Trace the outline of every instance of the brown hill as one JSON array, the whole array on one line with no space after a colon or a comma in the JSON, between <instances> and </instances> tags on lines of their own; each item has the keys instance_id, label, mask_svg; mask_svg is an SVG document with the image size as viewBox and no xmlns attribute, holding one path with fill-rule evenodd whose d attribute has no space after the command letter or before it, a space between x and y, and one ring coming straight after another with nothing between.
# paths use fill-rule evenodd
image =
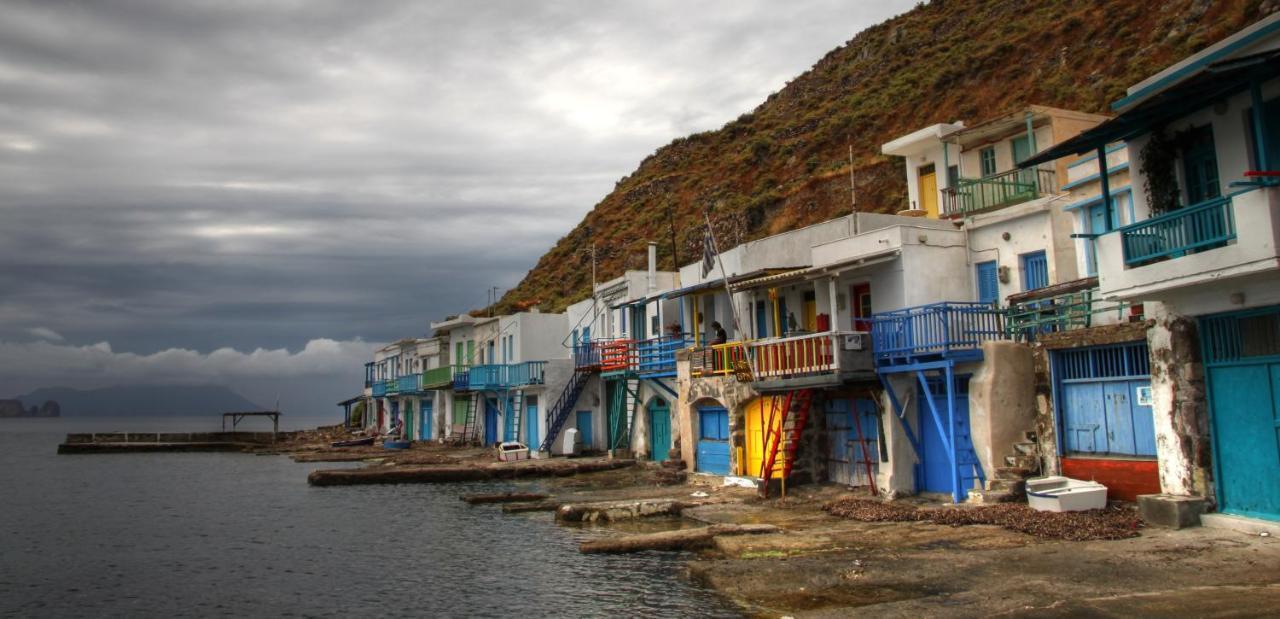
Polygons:
<instances>
[{"instance_id":1,"label":"brown hill","mask_svg":"<svg viewBox=\"0 0 1280 619\"><path fill-rule=\"evenodd\" d=\"M1127 86L1279 9L1277 0L1171 0L1166 2L1123 0L936 0L857 34L749 113L717 130L679 138L642 161L636 171L627 176L498 303L502 311L537 298L545 309L558 310L590 293L590 245L595 240L600 281L619 275L623 269L644 268L646 242L659 241L659 268L673 268L670 226L675 226L680 263L693 262L700 254L702 212L709 207L722 245L731 245L838 216L850 210L850 146L860 211L894 212L905 205L905 189L900 160L878 154L880 143L933 123L963 120L971 123L1018 109L1029 103L1105 113Z\"/></svg>"}]
</instances>

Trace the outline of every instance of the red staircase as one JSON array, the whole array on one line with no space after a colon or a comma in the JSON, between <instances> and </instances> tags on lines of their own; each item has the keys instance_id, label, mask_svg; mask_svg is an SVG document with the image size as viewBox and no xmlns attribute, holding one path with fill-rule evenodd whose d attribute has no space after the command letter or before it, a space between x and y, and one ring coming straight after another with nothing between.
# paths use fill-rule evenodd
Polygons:
<instances>
[{"instance_id":1,"label":"red staircase","mask_svg":"<svg viewBox=\"0 0 1280 619\"><path fill-rule=\"evenodd\" d=\"M773 398L768 420L764 427L765 456L762 463L759 490L762 497L768 497L769 483L778 467L781 466L781 477L784 481L791 474L795 453L810 412L813 396L813 389L803 389L788 392L779 406L779 398ZM783 454L782 463L777 462L780 449Z\"/></svg>"}]
</instances>

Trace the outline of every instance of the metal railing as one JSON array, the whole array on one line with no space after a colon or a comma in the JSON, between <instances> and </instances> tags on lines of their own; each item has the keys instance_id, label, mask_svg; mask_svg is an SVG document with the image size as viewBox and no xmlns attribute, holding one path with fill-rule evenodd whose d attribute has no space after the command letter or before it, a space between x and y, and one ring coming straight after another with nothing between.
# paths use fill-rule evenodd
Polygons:
<instances>
[{"instance_id":1,"label":"metal railing","mask_svg":"<svg viewBox=\"0 0 1280 619\"><path fill-rule=\"evenodd\" d=\"M1175 258L1194 253L1223 246L1236 238L1236 232L1232 204L1232 196L1223 196L1120 228L1125 265L1130 267L1139 266L1165 258Z\"/></svg>"},{"instance_id":2,"label":"metal railing","mask_svg":"<svg viewBox=\"0 0 1280 619\"><path fill-rule=\"evenodd\" d=\"M1026 202L1057 191L1057 175L1053 169L1032 168L1028 169L1016 169L977 179L959 178L955 186L942 190L943 198L942 215L946 217L959 217L978 212Z\"/></svg>"},{"instance_id":3,"label":"metal railing","mask_svg":"<svg viewBox=\"0 0 1280 619\"><path fill-rule=\"evenodd\" d=\"M574 344L573 349L574 360L576 368L597 368L601 365L600 352L598 342L592 341L585 341Z\"/></svg>"},{"instance_id":4,"label":"metal railing","mask_svg":"<svg viewBox=\"0 0 1280 619\"><path fill-rule=\"evenodd\" d=\"M1005 335L1002 325L1003 312L986 303L966 302L943 302L876 314L872 318L872 334L873 350L877 365L896 365L913 363L923 358L946 357L953 354L979 350L984 341L1004 339Z\"/></svg>"},{"instance_id":5,"label":"metal railing","mask_svg":"<svg viewBox=\"0 0 1280 619\"><path fill-rule=\"evenodd\" d=\"M641 373L674 373L676 369L675 353L691 345L691 340L683 335L670 335L641 341L635 345L635 370Z\"/></svg>"},{"instance_id":6,"label":"metal railing","mask_svg":"<svg viewBox=\"0 0 1280 619\"><path fill-rule=\"evenodd\" d=\"M398 391L402 393L421 391L421 374L410 374L402 376L397 379L398 385Z\"/></svg>"},{"instance_id":7,"label":"metal railing","mask_svg":"<svg viewBox=\"0 0 1280 619\"><path fill-rule=\"evenodd\" d=\"M599 349L599 365L602 372L614 372L634 369L635 355L634 341L623 339L614 340L595 342Z\"/></svg>"},{"instance_id":8,"label":"metal railing","mask_svg":"<svg viewBox=\"0 0 1280 619\"><path fill-rule=\"evenodd\" d=\"M747 360L746 343L742 341L732 341L700 348L695 348L691 353L691 376L696 377L722 376L733 374L738 362Z\"/></svg>"},{"instance_id":9,"label":"metal railing","mask_svg":"<svg viewBox=\"0 0 1280 619\"><path fill-rule=\"evenodd\" d=\"M381 397L387 395L387 381L377 380L371 382L372 397Z\"/></svg>"},{"instance_id":10,"label":"metal railing","mask_svg":"<svg viewBox=\"0 0 1280 619\"><path fill-rule=\"evenodd\" d=\"M468 388L475 391L490 390L502 390L514 387L538 384L544 384L545 361L530 361L513 364L495 364L479 365L471 367L468 372Z\"/></svg>"},{"instance_id":11,"label":"metal railing","mask_svg":"<svg viewBox=\"0 0 1280 619\"><path fill-rule=\"evenodd\" d=\"M832 331L776 339L758 340L748 343L748 350L752 363L754 374L757 379L778 378L797 375L836 372L840 370L840 350L842 338L854 332Z\"/></svg>"},{"instance_id":12,"label":"metal railing","mask_svg":"<svg viewBox=\"0 0 1280 619\"><path fill-rule=\"evenodd\" d=\"M1126 318L1126 313L1132 306L1128 303L1120 301L1109 301L1099 297L1097 286L1086 289L1012 303L1005 311L1004 323L1007 338L1025 341L1032 341L1041 334L1095 327L1096 318L1110 314L1115 316L1114 322L1123 322Z\"/></svg>"},{"instance_id":13,"label":"metal railing","mask_svg":"<svg viewBox=\"0 0 1280 619\"><path fill-rule=\"evenodd\" d=\"M466 391L470 390L469 372L470 368L468 366L456 365L453 368L453 389L456 391Z\"/></svg>"}]
</instances>

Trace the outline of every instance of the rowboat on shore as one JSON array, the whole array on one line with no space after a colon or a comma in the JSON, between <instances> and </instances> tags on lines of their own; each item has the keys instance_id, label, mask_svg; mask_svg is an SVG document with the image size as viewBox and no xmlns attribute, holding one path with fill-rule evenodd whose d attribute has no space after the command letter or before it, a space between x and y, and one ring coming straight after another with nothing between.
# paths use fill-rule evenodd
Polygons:
<instances>
[{"instance_id":1,"label":"rowboat on shore","mask_svg":"<svg viewBox=\"0 0 1280 619\"><path fill-rule=\"evenodd\" d=\"M405 440L387 440L383 442L383 447L386 449L407 449L411 446L411 441Z\"/></svg>"},{"instance_id":2,"label":"rowboat on shore","mask_svg":"<svg viewBox=\"0 0 1280 619\"><path fill-rule=\"evenodd\" d=\"M331 447L337 448L346 447L351 447L373 445L375 438L371 436L362 438L331 442Z\"/></svg>"}]
</instances>

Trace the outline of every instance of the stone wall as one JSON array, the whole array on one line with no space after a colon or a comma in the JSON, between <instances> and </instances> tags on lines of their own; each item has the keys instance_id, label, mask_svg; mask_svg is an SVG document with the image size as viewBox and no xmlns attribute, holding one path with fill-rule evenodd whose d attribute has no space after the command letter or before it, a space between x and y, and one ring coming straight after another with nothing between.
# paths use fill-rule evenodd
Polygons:
<instances>
[{"instance_id":1,"label":"stone wall","mask_svg":"<svg viewBox=\"0 0 1280 619\"><path fill-rule=\"evenodd\" d=\"M1153 411L1161 488L1166 495L1213 497L1211 447L1204 373L1201 358L1197 325L1194 319L1176 314L1160 312L1147 335L1151 354L1151 379L1153 390Z\"/></svg>"}]
</instances>

